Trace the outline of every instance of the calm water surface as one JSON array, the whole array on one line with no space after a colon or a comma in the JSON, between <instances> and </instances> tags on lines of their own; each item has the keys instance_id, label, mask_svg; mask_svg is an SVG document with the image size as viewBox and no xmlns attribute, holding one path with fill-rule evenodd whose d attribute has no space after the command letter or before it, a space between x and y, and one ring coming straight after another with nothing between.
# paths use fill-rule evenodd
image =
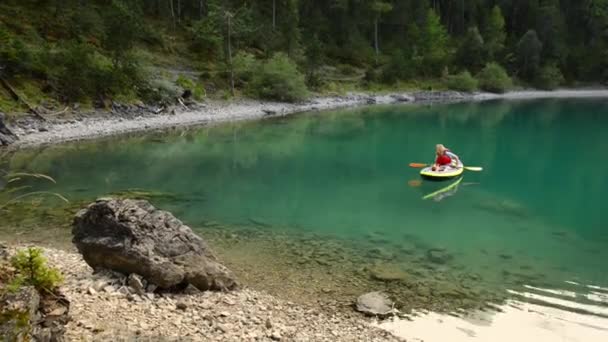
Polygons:
<instances>
[{"instance_id":1,"label":"calm water surface","mask_svg":"<svg viewBox=\"0 0 608 342\"><path fill-rule=\"evenodd\" d=\"M595 99L500 101L424 106L395 106L364 108L254 122L230 124L200 129L64 145L20 152L5 162L10 169L48 173L59 183L51 188L74 200L89 200L108 193L135 188L169 193L174 197L159 199L155 204L170 211L196 229L211 221L243 227L252 226L270 231L318 234L349 243L365 243L398 250L399 246L413 246L421 250L440 249L452 257L451 263L480 275L480 282L502 284L506 273L529 272L537 286L560 289L568 281L608 288L608 176L608 101ZM424 181L419 187L411 180L419 180L418 171L407 167L409 162L432 162L435 143L443 143L459 155L465 164L484 167L484 172L465 172L460 186L428 200L423 197L450 184Z\"/></svg>"}]
</instances>

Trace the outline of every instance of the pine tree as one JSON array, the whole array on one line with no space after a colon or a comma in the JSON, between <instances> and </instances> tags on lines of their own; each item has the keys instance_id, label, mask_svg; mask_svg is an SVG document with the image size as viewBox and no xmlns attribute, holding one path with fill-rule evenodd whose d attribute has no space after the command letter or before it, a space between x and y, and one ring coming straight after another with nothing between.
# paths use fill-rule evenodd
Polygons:
<instances>
[{"instance_id":1,"label":"pine tree","mask_svg":"<svg viewBox=\"0 0 608 342\"><path fill-rule=\"evenodd\" d=\"M441 73L448 62L449 55L448 44L448 35L446 30L441 24L440 19L433 9L427 10L426 22L421 34L421 53L424 60L424 64L423 66L428 76L437 76Z\"/></svg>"},{"instance_id":2,"label":"pine tree","mask_svg":"<svg viewBox=\"0 0 608 342\"><path fill-rule=\"evenodd\" d=\"M486 59L486 46L484 45L484 41L477 27L473 27L469 29L465 38L461 44L458 53L458 60L460 65L473 72L477 72L485 65Z\"/></svg>"},{"instance_id":3,"label":"pine tree","mask_svg":"<svg viewBox=\"0 0 608 342\"><path fill-rule=\"evenodd\" d=\"M529 80L533 80L539 69L541 61L542 42L538 39L537 33L533 30L529 30L520 40L517 46L517 57L519 70L524 79Z\"/></svg>"},{"instance_id":4,"label":"pine tree","mask_svg":"<svg viewBox=\"0 0 608 342\"><path fill-rule=\"evenodd\" d=\"M493 8L490 14L484 35L485 35L485 44L488 56L490 60L495 60L499 57L505 46L506 35L505 30L505 21L500 8L496 4Z\"/></svg>"}]
</instances>

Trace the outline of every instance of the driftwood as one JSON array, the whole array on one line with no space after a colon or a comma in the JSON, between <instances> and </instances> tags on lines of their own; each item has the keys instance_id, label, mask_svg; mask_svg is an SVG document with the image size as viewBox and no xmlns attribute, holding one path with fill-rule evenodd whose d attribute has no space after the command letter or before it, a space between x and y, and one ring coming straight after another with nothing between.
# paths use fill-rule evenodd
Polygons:
<instances>
[{"instance_id":1,"label":"driftwood","mask_svg":"<svg viewBox=\"0 0 608 342\"><path fill-rule=\"evenodd\" d=\"M183 101L181 97L178 97L177 99L180 105L181 104L184 108L184 109L188 109L188 108Z\"/></svg>"},{"instance_id":2,"label":"driftwood","mask_svg":"<svg viewBox=\"0 0 608 342\"><path fill-rule=\"evenodd\" d=\"M63 110L48 114L50 116L54 116L65 113L69 108L67 105Z\"/></svg>"},{"instance_id":3,"label":"driftwood","mask_svg":"<svg viewBox=\"0 0 608 342\"><path fill-rule=\"evenodd\" d=\"M30 112L40 119L44 121L46 121L46 119L32 106L26 101L24 97L19 95L16 91L4 78L0 76L0 84L8 91L11 96L15 101L23 103L28 109L29 111Z\"/></svg>"}]
</instances>

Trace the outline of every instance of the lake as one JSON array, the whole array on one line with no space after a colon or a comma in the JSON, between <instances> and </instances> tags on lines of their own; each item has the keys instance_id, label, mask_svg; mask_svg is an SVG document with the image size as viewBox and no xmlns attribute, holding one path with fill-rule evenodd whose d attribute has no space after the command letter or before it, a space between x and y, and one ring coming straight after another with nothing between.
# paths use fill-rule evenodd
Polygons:
<instances>
[{"instance_id":1,"label":"lake","mask_svg":"<svg viewBox=\"0 0 608 342\"><path fill-rule=\"evenodd\" d=\"M5 158L2 167L15 171L39 172L55 177L57 184L29 181L35 189L55 191L71 199L68 207L52 200L17 207L7 215L0 232L17 240L53 244L69 243L69 217L78 206L109 194L146 198L159 207L170 211L202 235L246 284L297 300L346 303L365 291L382 289L392 294L402 308L427 308L442 311L480 307L515 296L603 315L594 307L608 303L608 218L606 200L608 189L608 101L601 99L542 99L426 105L377 106L188 129L60 145L20 151ZM458 154L466 165L484 167L482 172L465 171L461 183L438 196L424 197L454 183L421 181L418 170L407 167L410 162L431 163L436 143L442 143ZM577 294L557 304L547 297L564 299L563 290Z\"/></svg>"}]
</instances>

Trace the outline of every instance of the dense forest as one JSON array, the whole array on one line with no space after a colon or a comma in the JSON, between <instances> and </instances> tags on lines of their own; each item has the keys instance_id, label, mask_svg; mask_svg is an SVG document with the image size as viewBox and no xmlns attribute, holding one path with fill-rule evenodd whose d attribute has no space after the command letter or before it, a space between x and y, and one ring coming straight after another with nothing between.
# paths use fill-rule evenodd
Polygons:
<instances>
[{"instance_id":1,"label":"dense forest","mask_svg":"<svg viewBox=\"0 0 608 342\"><path fill-rule=\"evenodd\" d=\"M348 88L373 89L409 87L470 91L478 89L501 92L517 86L551 89L562 85L597 84L608 81L608 0L248 0L1 0L0 5L0 64L3 86L0 91L0 109L10 107L14 92L34 101L48 100L102 104L109 99L157 101L167 101L187 89L197 99L215 94L227 97L238 95L293 101L304 98L310 91L327 92Z\"/></svg>"}]
</instances>

